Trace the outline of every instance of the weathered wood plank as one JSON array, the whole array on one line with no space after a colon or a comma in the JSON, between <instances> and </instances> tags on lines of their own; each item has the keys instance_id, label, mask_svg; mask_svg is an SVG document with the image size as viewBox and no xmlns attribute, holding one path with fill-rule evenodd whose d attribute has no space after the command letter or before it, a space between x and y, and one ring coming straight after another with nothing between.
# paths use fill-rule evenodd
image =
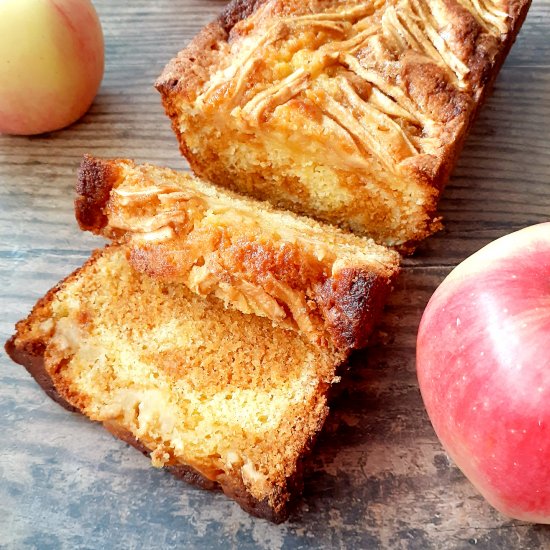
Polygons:
<instances>
[{"instance_id":1,"label":"weathered wood plank","mask_svg":"<svg viewBox=\"0 0 550 550\"><path fill-rule=\"evenodd\" d=\"M507 520L490 508L445 456L428 422L417 387L415 371L415 335L422 311L433 290L456 263L490 240L518 228L550 218L550 0L535 0L524 28L471 135L441 205L447 228L424 243L415 258L409 258L383 319L377 343L354 358L326 428L306 468L305 495L290 522L278 527L250 517L222 496L194 489L149 466L146 460L95 425L64 411L44 396L27 374L1 354L0 391L3 443L0 453L0 544L12 548L156 547L245 548L549 548L550 529ZM89 113L73 127L51 135L31 138L0 137L0 292L3 314L0 320L0 339L8 338L16 322L46 290L79 265L101 241L77 230L72 207L75 170L84 152L107 156L127 156L180 168L185 167L152 83L168 59L223 7L224 2L213 0L135 0L131 2L96 0L104 26L107 50L107 70L101 90Z\"/></svg>"}]
</instances>

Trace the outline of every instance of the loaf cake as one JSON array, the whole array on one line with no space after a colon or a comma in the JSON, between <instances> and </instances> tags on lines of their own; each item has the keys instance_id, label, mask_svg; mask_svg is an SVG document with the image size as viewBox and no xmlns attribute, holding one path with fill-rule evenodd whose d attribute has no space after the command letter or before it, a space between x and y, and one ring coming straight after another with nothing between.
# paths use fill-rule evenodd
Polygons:
<instances>
[{"instance_id":1,"label":"loaf cake","mask_svg":"<svg viewBox=\"0 0 550 550\"><path fill-rule=\"evenodd\" d=\"M224 192L187 174L149 165L137 165L128 160L103 160L86 156L81 165L75 204L76 216L81 228L109 238L126 248L129 261L135 269L163 282L180 283L198 295L218 297L228 306L247 314L262 316L282 327L299 331L319 346L330 346L346 354L365 345L374 323L383 307L398 269L398 254L368 240L287 212L277 211L265 203Z\"/></svg>"},{"instance_id":2,"label":"loaf cake","mask_svg":"<svg viewBox=\"0 0 550 550\"><path fill-rule=\"evenodd\" d=\"M293 495L299 493L301 461L310 448L328 413L327 394L352 350L364 346L398 271L398 254L365 239L215 188L189 175L126 160L102 160L86 156L80 167L75 208L80 227L111 239L114 244L94 254L90 260L41 299L5 346L9 355L24 366L51 397L70 410L79 411L151 457L154 466L163 467L186 480L209 489L220 488L252 514L278 522L286 518Z\"/></svg>"},{"instance_id":3,"label":"loaf cake","mask_svg":"<svg viewBox=\"0 0 550 550\"><path fill-rule=\"evenodd\" d=\"M337 377L336 369L345 358L339 351L314 344L298 332L274 326L269 319L225 308L223 302L212 296L200 297L178 282L162 282L130 267L123 247L112 246L95 253L89 261L40 300L27 319L18 323L16 335L7 343L6 350L14 360L24 365L50 396L69 409L80 412L151 456L153 466L164 467L187 480L211 489L219 487L250 513L278 522L286 518L290 498L300 485L300 463L327 417L327 392Z\"/></svg>"},{"instance_id":4,"label":"loaf cake","mask_svg":"<svg viewBox=\"0 0 550 550\"><path fill-rule=\"evenodd\" d=\"M384 0L362 1L328 0L233 0L217 20L205 27L188 46L169 63L156 84L184 154L196 174L215 183L374 238L378 242L410 252L417 242L441 227L435 207L460 150L467 131L518 32L528 10L529 0Z\"/></svg>"}]
</instances>

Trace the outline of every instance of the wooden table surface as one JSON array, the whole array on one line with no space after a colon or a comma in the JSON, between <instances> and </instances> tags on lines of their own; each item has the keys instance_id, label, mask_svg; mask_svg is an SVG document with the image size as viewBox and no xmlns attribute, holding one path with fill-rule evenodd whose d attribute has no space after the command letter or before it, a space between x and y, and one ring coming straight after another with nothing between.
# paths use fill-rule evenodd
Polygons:
<instances>
[{"instance_id":1,"label":"wooden table surface","mask_svg":"<svg viewBox=\"0 0 550 550\"><path fill-rule=\"evenodd\" d=\"M472 132L440 207L446 222L445 230L426 241L414 258L408 259L381 325L381 334L370 350L355 355L351 371L306 470L305 494L288 523L278 526L250 517L224 496L195 489L150 466L145 458L81 416L67 413L47 398L22 368L0 354L0 412L3 441L0 450L0 548L228 548L492 548L550 548L550 528L508 520L489 507L446 456L434 434L422 405L415 374L415 336L420 317L428 298L452 267L478 248L503 234L550 218L550 0L535 0L523 29L499 77L495 89ZM166 62L225 4L215 0L96 0L106 39L106 73L99 95L86 117L67 130L33 138L0 136L0 254L1 340L12 334L14 322L23 317L43 293L82 262L102 241L78 230L72 208L75 171L84 152L106 157L123 156L184 169L184 164L152 83Z\"/></svg>"}]
</instances>

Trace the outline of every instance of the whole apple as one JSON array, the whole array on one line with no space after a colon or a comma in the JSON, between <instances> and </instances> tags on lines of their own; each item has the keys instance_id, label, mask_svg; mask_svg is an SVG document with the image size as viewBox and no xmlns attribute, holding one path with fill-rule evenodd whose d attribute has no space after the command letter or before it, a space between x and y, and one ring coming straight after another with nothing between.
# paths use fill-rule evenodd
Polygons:
<instances>
[{"instance_id":1,"label":"whole apple","mask_svg":"<svg viewBox=\"0 0 550 550\"><path fill-rule=\"evenodd\" d=\"M103 36L99 20L90 0L0 0L0 133L27 135L37 134L62 128L77 120L88 110L96 94L102 79L104 67L104 47Z\"/></svg>"},{"instance_id":2,"label":"whole apple","mask_svg":"<svg viewBox=\"0 0 550 550\"><path fill-rule=\"evenodd\" d=\"M550 523L550 223L543 223L516 232L494 241L464 261L450 273L431 298L421 320L417 342L417 370L422 397L435 430L447 452L463 472L492 505L507 516L537 523Z\"/></svg>"}]
</instances>

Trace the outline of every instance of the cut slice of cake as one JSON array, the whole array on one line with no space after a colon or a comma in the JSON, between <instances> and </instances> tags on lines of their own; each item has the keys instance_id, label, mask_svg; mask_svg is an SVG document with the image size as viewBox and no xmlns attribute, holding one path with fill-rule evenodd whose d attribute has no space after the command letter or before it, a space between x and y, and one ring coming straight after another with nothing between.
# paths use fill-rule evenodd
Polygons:
<instances>
[{"instance_id":1,"label":"cut slice of cake","mask_svg":"<svg viewBox=\"0 0 550 550\"><path fill-rule=\"evenodd\" d=\"M150 455L154 466L166 468L186 480L210 489L219 487L250 513L278 522L286 518L291 497L300 487L300 461L310 448L327 415L327 391L337 379L336 370L345 355L328 347L318 346L298 332L275 326L269 319L224 308L222 301L210 296L199 296L177 282L162 282L130 267L123 247L112 246L95 253L92 258L39 301L28 318L18 323L16 333L5 347L12 358L26 367L48 394L62 404L104 424L109 431Z\"/></svg>"},{"instance_id":2,"label":"cut slice of cake","mask_svg":"<svg viewBox=\"0 0 550 550\"><path fill-rule=\"evenodd\" d=\"M265 203L224 192L187 174L149 165L137 165L127 160L102 160L86 156L80 168L76 204L76 215L81 227L124 244L130 262L137 270L164 282L179 282L198 295L218 297L227 305L244 313L262 316L283 327L298 330L318 345L335 348L347 354L353 349L363 347L382 309L398 270L399 255L368 240L287 212L277 211Z\"/></svg>"},{"instance_id":3,"label":"cut slice of cake","mask_svg":"<svg viewBox=\"0 0 550 550\"><path fill-rule=\"evenodd\" d=\"M377 242L407 250L440 226L436 210L438 199L454 165L468 129L519 30L527 12L530 0L377 0L373 1L309 0L234 0L217 20L208 26L168 65L156 84L185 156L196 174L210 181L374 238Z\"/></svg>"}]
</instances>

